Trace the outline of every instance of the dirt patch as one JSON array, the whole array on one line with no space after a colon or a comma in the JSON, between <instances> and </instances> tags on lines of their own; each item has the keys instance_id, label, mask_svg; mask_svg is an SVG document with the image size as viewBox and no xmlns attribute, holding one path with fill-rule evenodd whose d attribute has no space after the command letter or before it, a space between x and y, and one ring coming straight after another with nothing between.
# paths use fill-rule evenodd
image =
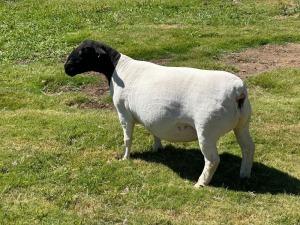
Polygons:
<instances>
[{"instance_id":1,"label":"dirt patch","mask_svg":"<svg viewBox=\"0 0 300 225\"><path fill-rule=\"evenodd\" d=\"M114 106L110 98L108 83L105 81L97 83L89 84L82 86L79 90L79 92L83 93L92 98L88 99L90 100L86 100L78 103L78 102L74 104L72 102L68 104L70 106L82 109L114 109Z\"/></svg>"},{"instance_id":2,"label":"dirt patch","mask_svg":"<svg viewBox=\"0 0 300 225\"><path fill-rule=\"evenodd\" d=\"M164 65L172 61L174 59L172 58L159 58L161 59L156 59L150 60L150 62L161 65Z\"/></svg>"},{"instance_id":3,"label":"dirt patch","mask_svg":"<svg viewBox=\"0 0 300 225\"><path fill-rule=\"evenodd\" d=\"M51 82L43 81L45 86L40 90L44 95L51 96L60 95L64 93L77 92L85 95L79 96L72 98L74 99L69 99L65 100L64 104L71 107L82 109L115 109L111 99L110 95L108 82L104 78L103 81L95 83L90 83L79 86L74 86L64 85L58 86L55 82L49 81ZM87 76L100 76L96 73L92 72L87 74Z\"/></svg>"},{"instance_id":4,"label":"dirt patch","mask_svg":"<svg viewBox=\"0 0 300 225\"><path fill-rule=\"evenodd\" d=\"M93 97L94 101L87 102L83 104L79 107L85 109L90 108L97 109L95 108L102 109L108 109L113 110L114 106L112 100L110 96L109 85L107 80L105 79L104 78L102 82L85 85L80 92L84 93L89 96ZM95 76L99 76L99 73L93 72L89 72L90 75Z\"/></svg>"},{"instance_id":5,"label":"dirt patch","mask_svg":"<svg viewBox=\"0 0 300 225\"><path fill-rule=\"evenodd\" d=\"M80 91L81 92L88 95L96 98L100 96L108 95L109 93L109 88L107 82L103 81L103 82L88 84L82 87Z\"/></svg>"},{"instance_id":6,"label":"dirt patch","mask_svg":"<svg viewBox=\"0 0 300 225\"><path fill-rule=\"evenodd\" d=\"M223 57L222 57L221 61L235 67L240 71L236 74L242 78L245 78L263 72L273 70L280 68L300 68L300 62L299 58L300 54L300 44L286 44L284 45L267 45L261 46L257 48L248 49L242 52L236 53L232 53Z\"/></svg>"}]
</instances>

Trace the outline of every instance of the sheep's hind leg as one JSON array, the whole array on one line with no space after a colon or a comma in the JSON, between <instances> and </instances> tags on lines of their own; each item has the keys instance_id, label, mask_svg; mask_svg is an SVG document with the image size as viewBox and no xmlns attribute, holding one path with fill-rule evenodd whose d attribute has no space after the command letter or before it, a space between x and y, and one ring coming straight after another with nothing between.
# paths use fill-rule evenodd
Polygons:
<instances>
[{"instance_id":1,"label":"sheep's hind leg","mask_svg":"<svg viewBox=\"0 0 300 225\"><path fill-rule=\"evenodd\" d=\"M216 141L208 140L205 138L199 138L200 146L202 152L204 156L205 162L204 168L201 175L198 180L198 181L195 185L195 187L202 187L209 184L219 164L220 160L220 158L218 154L216 145Z\"/></svg>"},{"instance_id":2,"label":"sheep's hind leg","mask_svg":"<svg viewBox=\"0 0 300 225\"><path fill-rule=\"evenodd\" d=\"M154 137L154 141L153 152L157 152L157 151L162 149L163 147L162 146L161 139L155 136Z\"/></svg>"},{"instance_id":3,"label":"sheep's hind leg","mask_svg":"<svg viewBox=\"0 0 300 225\"><path fill-rule=\"evenodd\" d=\"M238 128L234 129L234 132L237 140L241 148L242 152L242 161L240 171L240 178L250 178L253 161L254 156L255 148L254 142L253 142L249 132L249 128L247 127L243 128Z\"/></svg>"}]
</instances>

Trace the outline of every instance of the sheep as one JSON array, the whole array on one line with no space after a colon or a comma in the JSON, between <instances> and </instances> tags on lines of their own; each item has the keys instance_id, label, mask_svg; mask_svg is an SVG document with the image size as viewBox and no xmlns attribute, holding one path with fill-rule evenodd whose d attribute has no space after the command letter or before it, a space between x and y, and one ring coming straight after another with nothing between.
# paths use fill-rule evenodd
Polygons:
<instances>
[{"instance_id":1,"label":"sheep","mask_svg":"<svg viewBox=\"0 0 300 225\"><path fill-rule=\"evenodd\" d=\"M124 134L124 148L123 159L129 159L135 123L141 123L154 137L154 152L162 148L161 139L172 142L188 142L198 140L205 162L203 170L195 186L199 188L208 185L220 162L216 144L217 140L226 133L233 130L242 151L242 161L240 171L240 178L250 178L254 155L255 146L250 135L249 128L251 113L251 108L246 87L243 81L235 75L223 71L205 70L183 67L170 67L158 65L150 62L135 60L119 52L105 44L90 40L86 40L73 50L64 65L65 73L71 76L89 71L94 71L104 74L108 80L110 91Z\"/></svg>"}]
</instances>

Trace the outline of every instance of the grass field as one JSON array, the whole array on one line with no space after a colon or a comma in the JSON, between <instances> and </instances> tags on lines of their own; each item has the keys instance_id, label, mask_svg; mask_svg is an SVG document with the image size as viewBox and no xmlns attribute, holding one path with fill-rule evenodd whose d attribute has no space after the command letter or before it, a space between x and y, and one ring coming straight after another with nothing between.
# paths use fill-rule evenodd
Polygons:
<instances>
[{"instance_id":1,"label":"grass field","mask_svg":"<svg viewBox=\"0 0 300 225\"><path fill-rule=\"evenodd\" d=\"M137 59L158 61L167 65L226 70L238 73L238 69L219 60L223 55L266 44L300 43L300 0L243 0L239 3L217 0L90 0L33 0L1 0L0 5L0 164L0 224L300 224L300 68L285 68L261 73L246 79L253 108L251 131L257 148L253 168L253 177L248 185L241 184L238 178L241 153L232 133L227 134L218 143L221 162L210 186L197 190L193 186L202 170L204 161L197 143L163 143L166 148L159 153L151 153L152 137L142 126L136 126L131 159L127 161L118 161L122 151L123 140L122 131L115 110L78 107L91 102L102 101L104 105L112 103L107 94L100 100L81 90L106 80L102 76L82 75L71 78L64 74L63 64L70 51L85 39L93 39L107 43L125 54Z\"/></svg>"}]
</instances>

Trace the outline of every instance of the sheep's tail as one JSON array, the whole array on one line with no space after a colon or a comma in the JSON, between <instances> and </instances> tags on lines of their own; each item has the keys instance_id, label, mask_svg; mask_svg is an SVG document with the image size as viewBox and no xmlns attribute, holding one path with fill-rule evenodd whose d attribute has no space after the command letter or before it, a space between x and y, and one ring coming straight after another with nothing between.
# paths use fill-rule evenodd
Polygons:
<instances>
[{"instance_id":1,"label":"sheep's tail","mask_svg":"<svg viewBox=\"0 0 300 225\"><path fill-rule=\"evenodd\" d=\"M243 104L246 98L246 95L243 93L240 94L240 95L236 97L236 101L238 104L238 108L241 110L243 106Z\"/></svg>"},{"instance_id":2,"label":"sheep's tail","mask_svg":"<svg viewBox=\"0 0 300 225\"><path fill-rule=\"evenodd\" d=\"M245 100L248 96L247 89L245 84L241 79L234 81L234 97L237 104L238 109L241 110L242 110Z\"/></svg>"}]
</instances>

